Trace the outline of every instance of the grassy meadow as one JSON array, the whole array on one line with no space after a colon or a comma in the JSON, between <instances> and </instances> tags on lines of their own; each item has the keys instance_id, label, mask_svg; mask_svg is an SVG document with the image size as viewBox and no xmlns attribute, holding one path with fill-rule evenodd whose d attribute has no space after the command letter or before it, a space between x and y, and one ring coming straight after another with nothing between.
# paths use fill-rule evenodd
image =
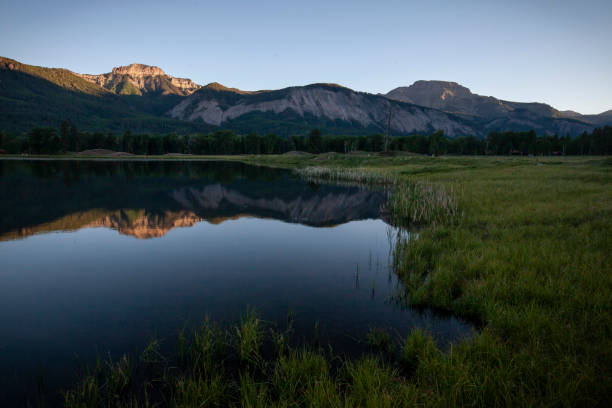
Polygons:
<instances>
[{"instance_id":1,"label":"grassy meadow","mask_svg":"<svg viewBox=\"0 0 612 408\"><path fill-rule=\"evenodd\" d=\"M437 349L430 334L419 330L399 341L383 333L370 333L371 354L358 359L348 359L318 345L290 347L291 323L282 329L268 327L253 311L247 311L241 325L224 331L209 321L193 332L179 334L179 349L172 355L162 355L154 340L140 356L126 356L116 361L104 360L84 374L81 381L65 393L66 406L175 406L297 407L510 406L608 406L612 389L612 159L599 157L430 157L413 155L329 154L316 155L232 156L225 158L258 165L295 169L306 178L343 182L384 183L393 191L386 210L391 221L405 228L419 227L418 240L398 239L394 252L396 271L406 289L399 302L444 310L473 322L480 329L474 337L445 351Z\"/></svg>"}]
</instances>

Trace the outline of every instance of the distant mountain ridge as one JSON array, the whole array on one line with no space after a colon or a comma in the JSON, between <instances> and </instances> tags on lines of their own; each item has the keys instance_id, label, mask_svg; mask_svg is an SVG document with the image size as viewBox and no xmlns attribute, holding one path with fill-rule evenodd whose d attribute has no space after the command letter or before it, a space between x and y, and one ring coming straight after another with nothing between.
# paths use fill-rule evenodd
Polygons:
<instances>
[{"instance_id":1,"label":"distant mountain ridge","mask_svg":"<svg viewBox=\"0 0 612 408\"><path fill-rule=\"evenodd\" d=\"M454 113L492 118L503 116L518 109L528 109L543 115L550 115L554 112L558 112L548 105L536 103L520 103L504 101L493 97L474 94L467 88L455 82L443 81L428 81L420 80L407 87L398 87L386 94L388 98L430 107Z\"/></svg>"},{"instance_id":2,"label":"distant mountain ridge","mask_svg":"<svg viewBox=\"0 0 612 408\"><path fill-rule=\"evenodd\" d=\"M472 93L470 89L455 82L445 81L426 81L420 80L407 87L398 87L385 94L388 98L441 110L466 117L470 117L481 124L487 131L504 129L513 130L517 128L532 129L542 132L551 132L561 134L574 134L585 131L585 125L601 125L608 122L603 115L584 115L571 111L560 111L546 104L535 102L531 103L506 101L490 96L483 96Z\"/></svg>"},{"instance_id":3,"label":"distant mountain ridge","mask_svg":"<svg viewBox=\"0 0 612 408\"><path fill-rule=\"evenodd\" d=\"M291 87L277 90L250 92L239 91L217 85L204 87L183 100L169 111L169 115L174 118L189 121L199 121L216 126L237 126L248 130L248 122L258 117L261 121L278 121L288 128L292 128L292 122L302 123L307 127L329 127L346 125L371 132L385 132L389 111L392 115L390 123L391 129L394 133L405 134L442 130L450 136L478 133L478 129L474 128L468 121L441 111L411 104L394 101L381 96L359 92L334 84L313 84L308 86Z\"/></svg>"},{"instance_id":4,"label":"distant mountain ridge","mask_svg":"<svg viewBox=\"0 0 612 408\"><path fill-rule=\"evenodd\" d=\"M23 132L35 126L59 126L62 120L69 120L83 130L108 132L123 131L164 133L177 132L207 132L217 129L230 129L239 132L275 133L281 136L306 133L316 127L329 134L358 134L385 133L388 124L393 135L426 134L439 130L451 137L474 135L482 138L492 131L515 131L534 130L541 134L576 135L612 123L612 110L596 115L585 115L570 111L559 111L546 104L512 102L475 94L455 82L441 81L417 81L412 86L396 88L385 95L360 92L335 84L321 83L273 90L245 91L212 82L204 87L186 78L177 78L167 74L159 67L137 64L116 67L106 74L79 74L65 69L36 67L0 56L0 131Z\"/></svg>"}]
</instances>

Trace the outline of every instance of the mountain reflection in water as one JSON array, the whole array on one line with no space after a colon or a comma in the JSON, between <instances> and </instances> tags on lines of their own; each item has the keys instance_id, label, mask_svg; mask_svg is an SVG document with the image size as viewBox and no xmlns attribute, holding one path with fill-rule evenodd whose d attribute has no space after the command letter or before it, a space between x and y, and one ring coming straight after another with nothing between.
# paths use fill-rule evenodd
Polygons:
<instances>
[{"instance_id":1,"label":"mountain reflection in water","mask_svg":"<svg viewBox=\"0 0 612 408\"><path fill-rule=\"evenodd\" d=\"M112 228L122 234L141 239L161 237L174 228L190 227L203 220L218 225L226 220L244 217L269 218L318 227L334 226L354 220L377 218L384 200L384 193L354 187L318 185L295 179L288 172L247 166L236 163L214 163L206 162L185 164L177 162L110 162L82 161L22 162L1 161L2 173L11 177L2 178L2 190L7 193L7 199L0 204L3 217L0 226L0 240L12 240L40 233L56 231L70 231L90 227Z\"/></svg>"}]
</instances>

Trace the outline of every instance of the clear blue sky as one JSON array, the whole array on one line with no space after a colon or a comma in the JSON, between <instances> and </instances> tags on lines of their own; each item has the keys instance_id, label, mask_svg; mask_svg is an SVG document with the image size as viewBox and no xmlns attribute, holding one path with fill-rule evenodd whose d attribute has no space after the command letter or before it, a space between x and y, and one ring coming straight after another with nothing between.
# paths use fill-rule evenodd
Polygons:
<instances>
[{"instance_id":1,"label":"clear blue sky","mask_svg":"<svg viewBox=\"0 0 612 408\"><path fill-rule=\"evenodd\" d=\"M66 68L83 73L103 73L115 66L138 62L159 66L171 75L190 78L202 84L214 81L247 90L268 89L319 82L336 82L357 90L378 93L422 79L452 80L467 86L474 92L509 100L546 102L560 109L570 109L585 113L598 113L612 108L612 1L519 0L511 1L317 1L145 1L62 1L0 0L0 54L28 64Z\"/></svg>"}]
</instances>

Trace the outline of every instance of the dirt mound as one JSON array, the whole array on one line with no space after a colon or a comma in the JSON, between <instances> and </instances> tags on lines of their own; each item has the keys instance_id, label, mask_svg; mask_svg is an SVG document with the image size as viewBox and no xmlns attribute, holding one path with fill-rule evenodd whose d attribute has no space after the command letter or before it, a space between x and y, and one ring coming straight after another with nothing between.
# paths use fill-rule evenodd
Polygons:
<instances>
[{"instance_id":1,"label":"dirt mound","mask_svg":"<svg viewBox=\"0 0 612 408\"><path fill-rule=\"evenodd\" d=\"M90 150L85 150L77 153L78 155L89 156L108 156L112 157L123 156L133 156L133 154L124 152L118 152L106 149L88 149Z\"/></svg>"},{"instance_id":2,"label":"dirt mound","mask_svg":"<svg viewBox=\"0 0 612 408\"><path fill-rule=\"evenodd\" d=\"M330 160L335 158L336 157L341 155L341 154L334 152L326 152L328 153L323 153L318 155L314 160L322 160L320 161L326 160Z\"/></svg>"},{"instance_id":3,"label":"dirt mound","mask_svg":"<svg viewBox=\"0 0 612 408\"><path fill-rule=\"evenodd\" d=\"M418 154L413 153L405 151L390 151L386 152L377 152L376 154L377 156L386 157L406 156L417 156Z\"/></svg>"}]
</instances>

